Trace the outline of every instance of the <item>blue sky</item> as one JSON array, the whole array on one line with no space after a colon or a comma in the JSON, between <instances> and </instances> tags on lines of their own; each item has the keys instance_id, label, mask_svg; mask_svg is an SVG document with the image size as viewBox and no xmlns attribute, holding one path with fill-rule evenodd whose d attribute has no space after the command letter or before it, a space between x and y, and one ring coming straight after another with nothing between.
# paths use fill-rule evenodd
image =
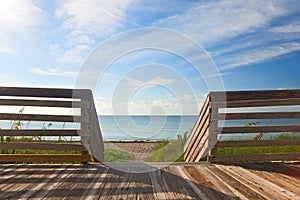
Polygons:
<instances>
[{"instance_id":1,"label":"blue sky","mask_svg":"<svg viewBox=\"0 0 300 200\"><path fill-rule=\"evenodd\" d=\"M184 1L175 0L171 1L113 0L108 1L92 0L66 0L62 1L48 0L0 0L0 59L1 63L0 86L22 86L43 87L74 88L81 68L92 51L100 44L116 34L136 28L155 27L171 29L179 32L192 39L204 48L220 72L226 90L278 89L299 88L300 68L300 2L296 0L283 0L279 1L267 0L262 1L256 0L246 2L241 0L211 1ZM205 96L209 90L205 78L195 72L192 66L181 58L164 51L154 50L141 50L129 54L115 61L97 83L97 88L93 88L98 111L102 114L197 114ZM130 87L134 93L124 94ZM164 42L166 38L155 38L160 42ZM173 44L177 46L182 44Z\"/></svg>"}]
</instances>

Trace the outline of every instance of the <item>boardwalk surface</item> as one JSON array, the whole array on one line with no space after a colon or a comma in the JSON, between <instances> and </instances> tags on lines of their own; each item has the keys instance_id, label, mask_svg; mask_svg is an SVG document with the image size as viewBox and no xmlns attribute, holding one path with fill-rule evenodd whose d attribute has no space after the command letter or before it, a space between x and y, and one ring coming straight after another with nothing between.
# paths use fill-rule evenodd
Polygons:
<instances>
[{"instance_id":1,"label":"boardwalk surface","mask_svg":"<svg viewBox=\"0 0 300 200\"><path fill-rule=\"evenodd\" d=\"M208 164L190 165L181 164L168 166L163 169L145 173L128 173L116 170L112 167L108 167L94 164L84 165L0 165L0 199L97 199L273 199L300 199L300 163L291 163L287 164L279 163L253 163L251 164L229 165ZM128 169L130 165L123 164Z\"/></svg>"}]
</instances>

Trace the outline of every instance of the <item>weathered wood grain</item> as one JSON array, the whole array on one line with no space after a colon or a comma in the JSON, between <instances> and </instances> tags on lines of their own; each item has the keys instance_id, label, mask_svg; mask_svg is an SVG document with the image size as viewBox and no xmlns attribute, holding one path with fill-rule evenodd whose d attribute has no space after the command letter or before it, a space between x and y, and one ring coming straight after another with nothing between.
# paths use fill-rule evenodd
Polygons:
<instances>
[{"instance_id":1,"label":"weathered wood grain","mask_svg":"<svg viewBox=\"0 0 300 200\"><path fill-rule=\"evenodd\" d=\"M89 160L89 155L79 154L0 154L0 162L88 162Z\"/></svg>"},{"instance_id":2,"label":"weathered wood grain","mask_svg":"<svg viewBox=\"0 0 300 200\"><path fill-rule=\"evenodd\" d=\"M90 90L82 89L77 89L75 90L71 89L67 89L47 88L34 88L14 87L0 87L0 96L14 96L33 97L38 97L57 98L79 98L83 96L88 96L91 92Z\"/></svg>"},{"instance_id":3,"label":"weathered wood grain","mask_svg":"<svg viewBox=\"0 0 300 200\"><path fill-rule=\"evenodd\" d=\"M33 121L42 121L61 122L73 122L80 121L80 116L64 115L48 115L30 114L18 114L4 113L0 113L0 120L14 120ZM77 119L74 119L75 118Z\"/></svg>"},{"instance_id":4,"label":"weathered wood grain","mask_svg":"<svg viewBox=\"0 0 300 200\"><path fill-rule=\"evenodd\" d=\"M27 106L50 107L80 108L80 115L74 114L67 115L55 114L47 114L46 110L44 114L24 114L0 113L0 120L34 121L39 121L43 122L47 121L54 122L66 122L80 125L81 128L77 130L63 129L64 130L46 129L42 128L38 129L10 130L4 129L0 129L0 136L83 136L79 139L88 139L90 143L84 143L88 147L92 146L92 152L96 153L99 161L103 161L104 157L103 155L104 147L103 142L93 98L91 90L83 89L67 89L45 88L32 88L10 87L0 87L0 105L8 106ZM82 154L64 154L66 155L36 154L31 155L27 154L21 155L16 154L6 155L0 155L0 162L38 162L38 158L42 162L51 162L55 161L64 162L87 162L89 158L88 152L84 146L80 144L62 144L42 141L40 142L14 142L9 142L1 143L0 148L5 149L47 150L76 151L80 151Z\"/></svg>"},{"instance_id":5,"label":"weathered wood grain","mask_svg":"<svg viewBox=\"0 0 300 200\"><path fill-rule=\"evenodd\" d=\"M211 116L212 120L231 120L250 119L274 119L279 118L277 119L290 118L300 118L300 112L250 112L246 113L219 113Z\"/></svg>"},{"instance_id":6,"label":"weathered wood grain","mask_svg":"<svg viewBox=\"0 0 300 200\"><path fill-rule=\"evenodd\" d=\"M78 136L78 131L80 130L54 130L56 129L47 130L29 129L23 130L0 130L0 136Z\"/></svg>"},{"instance_id":7,"label":"weathered wood grain","mask_svg":"<svg viewBox=\"0 0 300 200\"><path fill-rule=\"evenodd\" d=\"M237 91L217 92L213 92L211 93L211 97L212 101L216 102L219 101L224 101L224 94L226 97L226 101L243 100L256 100L275 99L293 99L300 98L300 90L256 90L254 91Z\"/></svg>"},{"instance_id":8,"label":"weathered wood grain","mask_svg":"<svg viewBox=\"0 0 300 200\"><path fill-rule=\"evenodd\" d=\"M281 160L290 161L288 160L295 161L300 160L300 153L298 152L294 153L280 153L272 154L274 153L255 154L232 154L216 155L212 155L208 157L208 161L211 162L230 162L255 161L283 161Z\"/></svg>"},{"instance_id":9,"label":"weathered wood grain","mask_svg":"<svg viewBox=\"0 0 300 200\"><path fill-rule=\"evenodd\" d=\"M299 163L293 163L289 164L281 163L246 163L239 165L199 164L187 165L180 164L167 167L150 172L140 173L128 173L97 164L87 165L0 165L0 172L6 170L6 175L1 176L0 183L0 199L104 199L102 200L111 199L293 199L297 200L300 196L300 189L296 183L299 183L300 171L293 170L299 167ZM127 167L131 167L129 163Z\"/></svg>"},{"instance_id":10,"label":"weathered wood grain","mask_svg":"<svg viewBox=\"0 0 300 200\"><path fill-rule=\"evenodd\" d=\"M63 150L76 151L80 151L85 150L84 146L80 143L74 144L76 143L64 143L60 142L52 143L46 143L28 142L1 142L0 147L0 149L25 149L30 150L28 149L35 150Z\"/></svg>"},{"instance_id":11,"label":"weathered wood grain","mask_svg":"<svg viewBox=\"0 0 300 200\"><path fill-rule=\"evenodd\" d=\"M210 95L207 95L207 96L202 107L198 118L191 131L191 132L188 137L184 147L184 152L185 152L191 147L192 143L191 141L193 141L197 135L197 130L201 121L203 121L204 116L206 115L209 109L210 103Z\"/></svg>"},{"instance_id":12,"label":"weathered wood grain","mask_svg":"<svg viewBox=\"0 0 300 200\"><path fill-rule=\"evenodd\" d=\"M234 100L223 102L225 101L216 101L212 102L212 105L219 108L234 108L249 107L253 107L276 106L292 106L299 105L300 103L300 98L294 98L284 99L280 98L282 99L261 99L263 100L258 99L240 100Z\"/></svg>"},{"instance_id":13,"label":"weathered wood grain","mask_svg":"<svg viewBox=\"0 0 300 200\"><path fill-rule=\"evenodd\" d=\"M76 108L80 108L82 105L83 104L79 101L70 101L46 100L36 100L18 99L0 99L0 105L11 106L29 106L48 107L57 107Z\"/></svg>"},{"instance_id":14,"label":"weathered wood grain","mask_svg":"<svg viewBox=\"0 0 300 200\"><path fill-rule=\"evenodd\" d=\"M218 131L219 132L223 134L242 133L249 133L268 132L300 132L300 126L255 126L253 127L227 127L219 128Z\"/></svg>"},{"instance_id":15,"label":"weathered wood grain","mask_svg":"<svg viewBox=\"0 0 300 200\"><path fill-rule=\"evenodd\" d=\"M216 145L215 144L215 148L219 148L236 147L249 147L268 146L295 146L300 145L300 139L295 139L291 140L260 140L256 141L252 140L246 141L218 141Z\"/></svg>"}]
</instances>

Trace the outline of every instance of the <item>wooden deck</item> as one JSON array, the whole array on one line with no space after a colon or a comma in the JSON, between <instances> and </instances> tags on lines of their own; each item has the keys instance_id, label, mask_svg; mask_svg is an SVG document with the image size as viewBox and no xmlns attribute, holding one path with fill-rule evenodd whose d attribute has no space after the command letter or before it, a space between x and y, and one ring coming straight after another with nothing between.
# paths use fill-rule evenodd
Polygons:
<instances>
[{"instance_id":1,"label":"wooden deck","mask_svg":"<svg viewBox=\"0 0 300 200\"><path fill-rule=\"evenodd\" d=\"M181 164L171 165L162 169L146 173L127 173L110 168L99 164L77 165L12 165L10 164L0 165L0 199L108 199L273 199L300 199L300 163L257 163L233 165L205 164L186 164ZM137 167L129 164L121 164L118 166L129 167Z\"/></svg>"}]
</instances>

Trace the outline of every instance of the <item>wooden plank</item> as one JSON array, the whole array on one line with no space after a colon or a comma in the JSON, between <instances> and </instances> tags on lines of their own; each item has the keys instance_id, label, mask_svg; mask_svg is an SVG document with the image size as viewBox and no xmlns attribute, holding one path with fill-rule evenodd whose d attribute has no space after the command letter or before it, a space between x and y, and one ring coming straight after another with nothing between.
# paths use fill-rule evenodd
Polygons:
<instances>
[{"instance_id":1,"label":"wooden plank","mask_svg":"<svg viewBox=\"0 0 300 200\"><path fill-rule=\"evenodd\" d=\"M75 150L79 151L84 150L84 146L82 144L78 143L77 144L73 143L57 143L59 142L54 143L50 143L40 142L42 143L34 142L1 142L0 145L0 149L22 149L41 150Z\"/></svg>"},{"instance_id":2,"label":"wooden plank","mask_svg":"<svg viewBox=\"0 0 300 200\"><path fill-rule=\"evenodd\" d=\"M216 144L215 148L219 148L236 147L247 147L266 146L295 146L300 145L300 139L295 139L293 140L262 140L256 141L252 140L248 141L218 141Z\"/></svg>"},{"instance_id":3,"label":"wooden plank","mask_svg":"<svg viewBox=\"0 0 300 200\"><path fill-rule=\"evenodd\" d=\"M78 136L78 131L80 130L38 130L32 129L30 130L0 130L0 136Z\"/></svg>"},{"instance_id":4,"label":"wooden plank","mask_svg":"<svg viewBox=\"0 0 300 200\"><path fill-rule=\"evenodd\" d=\"M89 155L73 154L0 154L0 162L88 162L89 160Z\"/></svg>"},{"instance_id":5,"label":"wooden plank","mask_svg":"<svg viewBox=\"0 0 300 200\"><path fill-rule=\"evenodd\" d=\"M254 91L231 91L223 92L225 91L219 92L211 92L211 98L212 102L220 101L224 101L224 95L226 95L226 101L241 100L257 99L261 100L268 99L290 99L300 98L300 90L258 90Z\"/></svg>"},{"instance_id":6,"label":"wooden plank","mask_svg":"<svg viewBox=\"0 0 300 200\"><path fill-rule=\"evenodd\" d=\"M268 119L287 118L300 118L300 112L250 112L248 113L221 113L213 115L211 116L212 120L225 120L223 119L229 120L248 119Z\"/></svg>"},{"instance_id":7,"label":"wooden plank","mask_svg":"<svg viewBox=\"0 0 300 200\"><path fill-rule=\"evenodd\" d=\"M290 161L288 160L299 161L300 159L300 154L299 152L297 153L289 153L263 154L237 154L219 155L215 155L209 156L208 161L211 162L233 162L252 161Z\"/></svg>"},{"instance_id":8,"label":"wooden plank","mask_svg":"<svg viewBox=\"0 0 300 200\"><path fill-rule=\"evenodd\" d=\"M18 114L4 113L0 113L0 120L15 120L34 121L43 121L62 122L71 122L80 121L80 116L66 115L48 115L30 114ZM73 119L76 118L78 119Z\"/></svg>"},{"instance_id":9,"label":"wooden plank","mask_svg":"<svg viewBox=\"0 0 300 200\"><path fill-rule=\"evenodd\" d=\"M67 89L47 88L40 88L10 87L0 87L0 96L19 96L36 97L40 97L59 98L71 98L78 97L86 95L92 91L85 89Z\"/></svg>"},{"instance_id":10,"label":"wooden plank","mask_svg":"<svg viewBox=\"0 0 300 200\"><path fill-rule=\"evenodd\" d=\"M76 108L80 108L81 106L81 102L79 101L69 101L47 100L39 100L15 99L0 99L0 105L13 106L30 106L49 107L57 107Z\"/></svg>"},{"instance_id":11,"label":"wooden plank","mask_svg":"<svg viewBox=\"0 0 300 200\"><path fill-rule=\"evenodd\" d=\"M300 98L293 98L289 99L265 99L261 100L257 99L241 100L237 100L227 101L226 102L222 101L215 101L211 104L219 108L225 108L252 107L272 106L291 106L300 105Z\"/></svg>"},{"instance_id":12,"label":"wooden plank","mask_svg":"<svg viewBox=\"0 0 300 200\"><path fill-rule=\"evenodd\" d=\"M223 134L236 133L249 133L268 132L300 132L300 126L257 126L255 127L228 127L218 128L217 130L218 132Z\"/></svg>"}]
</instances>

